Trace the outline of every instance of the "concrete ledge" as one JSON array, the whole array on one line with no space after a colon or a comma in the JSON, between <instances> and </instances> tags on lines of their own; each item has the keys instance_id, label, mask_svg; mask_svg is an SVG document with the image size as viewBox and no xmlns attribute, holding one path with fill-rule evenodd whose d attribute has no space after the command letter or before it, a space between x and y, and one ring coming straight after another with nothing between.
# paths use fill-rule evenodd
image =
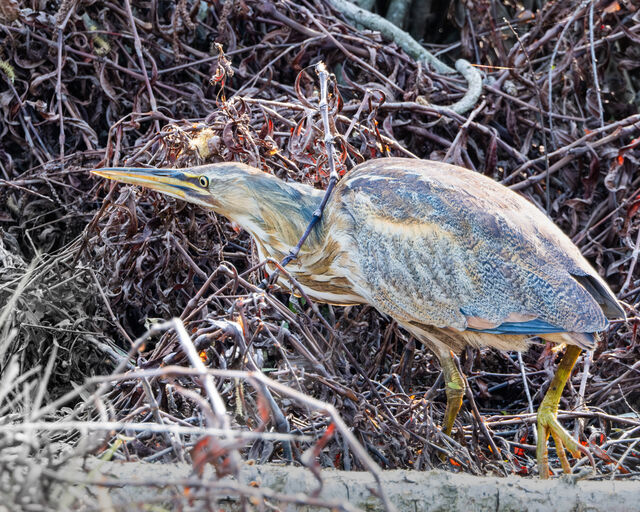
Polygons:
<instances>
[{"instance_id":1,"label":"concrete ledge","mask_svg":"<svg viewBox=\"0 0 640 512\"><path fill-rule=\"evenodd\" d=\"M56 480L51 496L57 505L72 506L74 510L95 509L97 497L101 506L118 510L134 510L146 503L173 507L182 502L215 499L222 510L240 509L239 496L248 490L251 504L257 505L263 498L287 511L310 511L340 505L347 509L385 510L380 501L369 491L377 486L369 473L322 470L322 488L310 504L302 504L302 497L313 495L319 488L318 480L305 468L274 465L243 465L239 481L228 477L218 480L210 467L201 481L193 476L192 468L185 464L161 464L110 462L89 459L83 468L78 464L48 474ZM627 511L640 509L640 481L589 481L563 477L545 481L514 476L507 478L482 477L438 471L420 472L394 470L382 472L383 488L398 511L502 511L554 512L573 511Z\"/></svg>"}]
</instances>

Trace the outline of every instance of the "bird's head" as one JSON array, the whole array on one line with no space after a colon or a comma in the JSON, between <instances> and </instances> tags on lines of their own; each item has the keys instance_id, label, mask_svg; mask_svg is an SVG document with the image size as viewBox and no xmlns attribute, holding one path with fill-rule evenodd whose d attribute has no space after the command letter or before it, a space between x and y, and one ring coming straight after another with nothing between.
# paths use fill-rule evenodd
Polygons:
<instances>
[{"instance_id":1,"label":"bird's head","mask_svg":"<svg viewBox=\"0 0 640 512\"><path fill-rule=\"evenodd\" d=\"M182 169L135 168L103 168L90 171L95 175L125 183L142 186L161 193L199 205L226 217L248 230L255 237L266 243L276 235L283 246L294 244L302 232L320 200L320 193L307 186L288 184L272 175L241 163L230 162L212 164ZM270 242L276 244L275 239Z\"/></svg>"},{"instance_id":2,"label":"bird's head","mask_svg":"<svg viewBox=\"0 0 640 512\"><path fill-rule=\"evenodd\" d=\"M215 188L222 188L225 180L221 179L224 175L220 166L227 168L226 164L216 164L183 169L167 169L127 167L121 168L104 168L90 171L94 174L108 179L140 186L217 211L225 214L221 199L227 195L226 190L216 192ZM242 195L242 189L243 180L237 178L233 172L227 181L237 190L238 195Z\"/></svg>"},{"instance_id":3,"label":"bird's head","mask_svg":"<svg viewBox=\"0 0 640 512\"><path fill-rule=\"evenodd\" d=\"M180 169L138 168L131 167L113 168L102 168L91 171L94 175L121 182L141 186L212 210L241 225L245 225L254 217L262 217L261 210L269 207L270 202L278 200L278 194L274 194L274 189L281 188L285 184L273 176L245 164L233 162L226 162Z\"/></svg>"}]
</instances>

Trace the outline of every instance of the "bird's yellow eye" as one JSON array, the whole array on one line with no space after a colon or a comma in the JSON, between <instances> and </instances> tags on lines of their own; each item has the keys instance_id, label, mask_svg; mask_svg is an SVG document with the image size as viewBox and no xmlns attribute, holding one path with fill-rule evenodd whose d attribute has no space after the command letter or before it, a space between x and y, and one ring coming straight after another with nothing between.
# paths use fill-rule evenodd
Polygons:
<instances>
[{"instance_id":1,"label":"bird's yellow eye","mask_svg":"<svg viewBox=\"0 0 640 512\"><path fill-rule=\"evenodd\" d=\"M205 176L200 176L199 178L199 182L200 186L204 187L208 187L209 183L209 179Z\"/></svg>"}]
</instances>

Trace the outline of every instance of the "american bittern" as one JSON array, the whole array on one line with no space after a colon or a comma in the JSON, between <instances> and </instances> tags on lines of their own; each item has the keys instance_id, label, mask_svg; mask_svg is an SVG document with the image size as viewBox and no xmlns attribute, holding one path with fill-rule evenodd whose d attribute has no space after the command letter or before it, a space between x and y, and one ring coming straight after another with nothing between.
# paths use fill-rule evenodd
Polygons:
<instances>
[{"instance_id":1,"label":"american bittern","mask_svg":"<svg viewBox=\"0 0 640 512\"><path fill-rule=\"evenodd\" d=\"M586 451L556 420L560 397L582 348L594 348L596 333L607 328L609 318L624 318L624 313L610 289L566 235L529 201L490 179L461 167L430 161L386 157L358 165L340 180L327 204L324 215L289 268L311 299L338 305L369 304L390 317L434 351L441 363L446 384L447 403L443 431L450 434L466 387L452 356L467 345L479 347L489 346L504 350L523 350L532 336L568 345L557 371L537 412L538 435L537 454L540 477L549 476L547 440L552 434L563 469L571 471L564 448L575 454ZM299 240L321 200L322 192L299 183L288 183L252 167L236 163L220 163L180 170L113 168L92 171L103 177L146 187L209 208L242 226L255 240L260 258L282 259Z\"/></svg>"}]
</instances>

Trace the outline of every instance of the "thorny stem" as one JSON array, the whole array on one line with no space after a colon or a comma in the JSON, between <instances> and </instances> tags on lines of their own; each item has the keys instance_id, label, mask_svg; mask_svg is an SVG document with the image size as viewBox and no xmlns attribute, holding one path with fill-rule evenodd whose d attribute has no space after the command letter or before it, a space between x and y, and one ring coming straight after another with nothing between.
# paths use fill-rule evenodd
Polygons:
<instances>
[{"instance_id":1,"label":"thorny stem","mask_svg":"<svg viewBox=\"0 0 640 512\"><path fill-rule=\"evenodd\" d=\"M297 244L281 262L280 264L283 268L291 261L297 257L301 248L313 229L321 219L327 202L339 178L338 174L335 168L335 157L334 140L330 123L328 110L329 108L328 99L328 84L329 74L324 63L321 61L316 66L316 71L320 80L320 95L319 106L324 128L324 142L327 153L328 164L330 171L330 180L322 200L319 206L313 213L312 218L302 236Z\"/></svg>"},{"instance_id":2,"label":"thorny stem","mask_svg":"<svg viewBox=\"0 0 640 512\"><path fill-rule=\"evenodd\" d=\"M524 388L527 399L529 412L530 414L534 414L534 408L527 377L526 372L526 368L522 356L522 352L517 352L518 361L521 373ZM533 429L534 438L537 444L537 429Z\"/></svg>"},{"instance_id":3,"label":"thorny stem","mask_svg":"<svg viewBox=\"0 0 640 512\"><path fill-rule=\"evenodd\" d=\"M134 38L134 46L136 54L138 58L141 71L149 97L149 101L152 112L157 112L157 105L155 97L146 69L144 59L142 52L142 45L138 33L132 11L130 2L129 0L125 0L126 11L130 21L132 33ZM156 131L160 131L160 126L158 120L154 120Z\"/></svg>"},{"instance_id":4,"label":"thorny stem","mask_svg":"<svg viewBox=\"0 0 640 512\"><path fill-rule=\"evenodd\" d=\"M581 377L577 400L576 401L576 410L585 409L585 396L587 381L589 377L591 362L593 358L593 350L587 350L584 357L583 370ZM575 424L574 437L578 438L583 428L584 422L581 418L577 418Z\"/></svg>"},{"instance_id":5,"label":"thorny stem","mask_svg":"<svg viewBox=\"0 0 640 512\"><path fill-rule=\"evenodd\" d=\"M545 209L548 217L550 213L551 204L550 191L549 152L545 130L543 129L541 133L544 150L545 176L546 176L545 189ZM530 68L532 75L535 75L535 71L528 52L527 48L525 47L518 34L509 23L509 21L505 18L504 20L509 26L521 47L526 60ZM537 115L541 128L543 125L543 107L541 93L540 89L536 81L533 81L536 99L538 104L538 110Z\"/></svg>"},{"instance_id":6,"label":"thorny stem","mask_svg":"<svg viewBox=\"0 0 640 512\"><path fill-rule=\"evenodd\" d=\"M590 5L589 16L589 33L590 49L594 87L598 105L598 109L600 126L603 128L604 124L603 107L597 69L597 63L594 46L594 32L593 28L594 24L593 17L595 0L592 0Z\"/></svg>"},{"instance_id":7,"label":"thorny stem","mask_svg":"<svg viewBox=\"0 0 640 512\"><path fill-rule=\"evenodd\" d=\"M58 65L56 81L56 93L58 106L59 124L59 143L60 163L61 167L64 167L65 146L64 115L62 105L62 59L63 37L63 28L58 28L58 51L57 55L58 61Z\"/></svg>"},{"instance_id":8,"label":"thorny stem","mask_svg":"<svg viewBox=\"0 0 640 512\"><path fill-rule=\"evenodd\" d=\"M547 101L549 125L552 141L555 146L552 112L553 99L553 72L555 68L554 61L559 49L559 47L564 38L566 32L573 24L576 18L581 15L589 0L583 0L583 1L568 20L565 23L561 33L558 37L551 56L548 68L548 90L547 92L548 96ZM548 153L548 148L546 148L545 155Z\"/></svg>"}]
</instances>

